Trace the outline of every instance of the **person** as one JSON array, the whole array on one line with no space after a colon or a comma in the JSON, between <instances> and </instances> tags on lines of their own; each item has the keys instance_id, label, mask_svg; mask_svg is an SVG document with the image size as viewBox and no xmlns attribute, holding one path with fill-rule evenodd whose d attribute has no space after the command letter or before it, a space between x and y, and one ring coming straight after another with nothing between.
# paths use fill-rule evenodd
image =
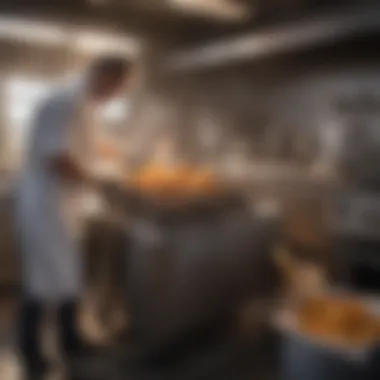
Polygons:
<instances>
[{"instance_id":1,"label":"person","mask_svg":"<svg viewBox=\"0 0 380 380\"><path fill-rule=\"evenodd\" d=\"M87 181L92 179L87 165L91 156L91 140L93 123L97 108L113 97L120 94L131 74L131 63L120 57L104 57L95 61L84 76L57 89L41 103L35 112L25 166L20 179L15 199L15 223L21 254L23 299L21 304L18 343L27 378L41 378L48 369L47 362L43 355L42 341L40 336L44 307L53 303L57 309L57 329L59 336L60 351L69 358L85 347L75 322L82 289L81 259L79 244L80 233L83 220L81 201Z\"/></svg>"}]
</instances>

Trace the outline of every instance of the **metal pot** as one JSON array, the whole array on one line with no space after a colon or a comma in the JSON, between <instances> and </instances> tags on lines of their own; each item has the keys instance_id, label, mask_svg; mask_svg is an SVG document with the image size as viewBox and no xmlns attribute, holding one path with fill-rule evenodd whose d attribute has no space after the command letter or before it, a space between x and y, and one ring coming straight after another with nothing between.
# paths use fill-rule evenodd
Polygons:
<instances>
[{"instance_id":1,"label":"metal pot","mask_svg":"<svg viewBox=\"0 0 380 380\"><path fill-rule=\"evenodd\" d=\"M217 218L207 217L180 218L177 223L166 224L152 220L142 219L134 234L128 272L128 299L132 326L143 345L157 348L182 339L199 331L210 331L217 325L226 332L230 323L244 298L250 296L253 291L257 292L259 279L262 278L263 257L269 257L268 253L269 245L272 240L269 226L253 219L245 209L237 209L232 213L218 214Z\"/></svg>"}]
</instances>

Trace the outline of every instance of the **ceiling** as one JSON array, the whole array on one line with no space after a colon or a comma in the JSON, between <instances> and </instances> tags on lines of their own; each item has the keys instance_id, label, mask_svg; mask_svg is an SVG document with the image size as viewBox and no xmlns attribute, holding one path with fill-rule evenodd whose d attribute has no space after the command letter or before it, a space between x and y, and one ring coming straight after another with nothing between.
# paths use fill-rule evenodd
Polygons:
<instances>
[{"instance_id":1,"label":"ceiling","mask_svg":"<svg viewBox=\"0 0 380 380\"><path fill-rule=\"evenodd\" d=\"M144 39L164 44L187 43L193 43L249 29L264 23L272 23L285 18L293 18L304 12L311 12L316 8L338 6L359 0L202 0L206 2L213 2L220 1L237 3L246 7L247 11L242 19L230 20L215 18L209 15L186 12L186 8L173 6L173 0L36 0L1 0L0 5L0 13L4 16L8 15L42 19L46 19L50 21L96 26L108 29L126 32ZM176 2L189 3L197 0L176 0ZM372 0L361 0L361 3Z\"/></svg>"},{"instance_id":2,"label":"ceiling","mask_svg":"<svg viewBox=\"0 0 380 380\"><path fill-rule=\"evenodd\" d=\"M2 0L0 4L0 14L5 15L13 15L37 18L51 21L66 22L72 24L94 25L110 29L121 30L150 39L171 39L182 34L202 34L218 27L218 22L214 23L205 18L200 18L176 11L172 8L161 4L164 0L83 0L36 0L32 1L26 0Z\"/></svg>"}]
</instances>

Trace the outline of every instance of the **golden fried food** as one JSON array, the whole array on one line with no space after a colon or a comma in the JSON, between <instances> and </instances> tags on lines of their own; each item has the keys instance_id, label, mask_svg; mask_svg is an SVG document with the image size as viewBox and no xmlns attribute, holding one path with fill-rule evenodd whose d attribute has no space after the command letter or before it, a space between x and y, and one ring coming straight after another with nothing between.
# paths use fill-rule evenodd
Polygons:
<instances>
[{"instance_id":1,"label":"golden fried food","mask_svg":"<svg viewBox=\"0 0 380 380\"><path fill-rule=\"evenodd\" d=\"M298 312L298 320L299 328L303 333L335 343L351 347L361 346L370 344L380 338L380 324L379 319L366 310L366 309L359 301L348 299L316 297L305 302Z\"/></svg>"},{"instance_id":2,"label":"golden fried food","mask_svg":"<svg viewBox=\"0 0 380 380\"><path fill-rule=\"evenodd\" d=\"M179 166L169 167L157 166L153 164L143 167L128 180L128 184L134 188L147 194L162 196L167 196L179 198L213 194L216 190L215 180L213 174L208 171L201 168L197 168L183 165Z\"/></svg>"}]
</instances>

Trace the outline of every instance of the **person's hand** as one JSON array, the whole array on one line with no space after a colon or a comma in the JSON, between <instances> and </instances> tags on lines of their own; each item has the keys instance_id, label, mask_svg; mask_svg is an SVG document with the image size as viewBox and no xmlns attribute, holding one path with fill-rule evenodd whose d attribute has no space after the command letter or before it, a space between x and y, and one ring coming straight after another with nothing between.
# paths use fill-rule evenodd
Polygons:
<instances>
[{"instance_id":1,"label":"person's hand","mask_svg":"<svg viewBox=\"0 0 380 380\"><path fill-rule=\"evenodd\" d=\"M59 177L65 180L78 182L84 180L84 173L79 166L72 158L67 155L61 155L63 156L56 157L52 160L52 164L53 170L57 173Z\"/></svg>"},{"instance_id":2,"label":"person's hand","mask_svg":"<svg viewBox=\"0 0 380 380\"><path fill-rule=\"evenodd\" d=\"M121 153L118 148L116 144L106 140L99 143L96 149L96 153L99 158L103 160L109 160L116 161L118 160Z\"/></svg>"}]
</instances>

